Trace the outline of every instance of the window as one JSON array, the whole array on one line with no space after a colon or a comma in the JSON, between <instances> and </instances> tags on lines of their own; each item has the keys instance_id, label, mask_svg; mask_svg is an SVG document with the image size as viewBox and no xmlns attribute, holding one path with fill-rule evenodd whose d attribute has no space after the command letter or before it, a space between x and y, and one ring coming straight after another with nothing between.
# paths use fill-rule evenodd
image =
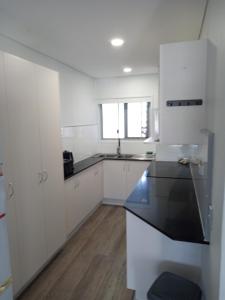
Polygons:
<instances>
[{"instance_id":1,"label":"window","mask_svg":"<svg viewBox=\"0 0 225 300\"><path fill-rule=\"evenodd\" d=\"M146 139L149 135L149 120L150 106L150 102L132 102L130 103L109 103L101 105L102 129L102 138L105 139L124 138L129 139Z\"/></svg>"}]
</instances>

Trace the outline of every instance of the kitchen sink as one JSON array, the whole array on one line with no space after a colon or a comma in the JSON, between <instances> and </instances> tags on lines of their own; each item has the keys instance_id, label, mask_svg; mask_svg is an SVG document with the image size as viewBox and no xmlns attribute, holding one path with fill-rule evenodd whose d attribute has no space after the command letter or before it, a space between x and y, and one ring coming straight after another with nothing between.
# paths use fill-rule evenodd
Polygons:
<instances>
[{"instance_id":1,"label":"kitchen sink","mask_svg":"<svg viewBox=\"0 0 225 300\"><path fill-rule=\"evenodd\" d=\"M117 158L127 158L127 159L132 157L135 155L129 154L119 154L121 155L116 155Z\"/></svg>"},{"instance_id":2,"label":"kitchen sink","mask_svg":"<svg viewBox=\"0 0 225 300\"><path fill-rule=\"evenodd\" d=\"M117 157L117 154L100 154L99 157L108 158L113 158Z\"/></svg>"},{"instance_id":3,"label":"kitchen sink","mask_svg":"<svg viewBox=\"0 0 225 300\"><path fill-rule=\"evenodd\" d=\"M131 154L119 154L121 155L115 154L100 154L96 157L109 158L110 160L110 158L114 159L112 158L119 159L128 159L133 157L135 155Z\"/></svg>"}]
</instances>

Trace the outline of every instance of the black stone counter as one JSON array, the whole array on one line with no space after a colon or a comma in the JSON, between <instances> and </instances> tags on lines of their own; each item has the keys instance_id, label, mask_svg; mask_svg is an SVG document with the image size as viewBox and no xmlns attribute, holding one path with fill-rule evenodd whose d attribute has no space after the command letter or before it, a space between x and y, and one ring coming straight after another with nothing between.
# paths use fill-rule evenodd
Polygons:
<instances>
[{"instance_id":1,"label":"black stone counter","mask_svg":"<svg viewBox=\"0 0 225 300\"><path fill-rule=\"evenodd\" d=\"M184 165L174 162L159 161L155 161L151 163L152 164L148 167L148 171L147 176L152 177L170 178L181 179L192 179L192 178L189 166L188 165Z\"/></svg>"},{"instance_id":2,"label":"black stone counter","mask_svg":"<svg viewBox=\"0 0 225 300\"><path fill-rule=\"evenodd\" d=\"M104 160L104 158L94 157L90 157L88 158L87 158L74 164L74 166L73 173L68 176L64 178L66 180L85 170L98 163Z\"/></svg>"},{"instance_id":3,"label":"black stone counter","mask_svg":"<svg viewBox=\"0 0 225 300\"><path fill-rule=\"evenodd\" d=\"M152 161L154 158L154 156L150 155L129 155L126 157L110 157L109 154L97 154L95 155L87 158L74 164L74 169L72 174L64 178L66 180L70 178L96 164L104 160L117 160L136 161Z\"/></svg>"},{"instance_id":4,"label":"black stone counter","mask_svg":"<svg viewBox=\"0 0 225 300\"><path fill-rule=\"evenodd\" d=\"M181 241L205 244L209 244L204 238L195 191L192 179L189 176L189 167L181 166L175 162L171 163L163 162L152 162L150 167L143 175L124 205L125 209L132 213L167 236L174 240ZM169 164L170 165L172 178L169 178L170 172ZM180 179L177 174L182 174ZM149 177L152 173L153 177Z\"/></svg>"}]
</instances>

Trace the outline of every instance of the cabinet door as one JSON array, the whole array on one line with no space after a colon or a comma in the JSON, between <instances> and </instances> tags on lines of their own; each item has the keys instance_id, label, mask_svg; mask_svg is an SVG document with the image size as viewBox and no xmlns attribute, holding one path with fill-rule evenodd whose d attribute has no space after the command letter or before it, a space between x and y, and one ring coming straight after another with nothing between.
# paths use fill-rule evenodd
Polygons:
<instances>
[{"instance_id":1,"label":"cabinet door","mask_svg":"<svg viewBox=\"0 0 225 300\"><path fill-rule=\"evenodd\" d=\"M207 42L206 40L200 40L198 41L194 41L166 44L160 46L160 141L164 144L201 144L204 140L204 135L201 134L200 130L206 126L206 95ZM202 99L204 103L200 106L185 106L167 107L167 100L189 100L192 99Z\"/></svg>"},{"instance_id":2,"label":"cabinet door","mask_svg":"<svg viewBox=\"0 0 225 300\"><path fill-rule=\"evenodd\" d=\"M91 188L90 195L90 200L89 198L90 206L90 211L92 210L102 201L103 197L103 187L102 182L103 184L102 171L102 163L99 163L90 168L90 190Z\"/></svg>"},{"instance_id":3,"label":"cabinet door","mask_svg":"<svg viewBox=\"0 0 225 300\"><path fill-rule=\"evenodd\" d=\"M126 167L127 172L126 181L126 198L128 197L135 187L136 184L143 174L143 173L148 167L150 163L151 162L141 161L128 161Z\"/></svg>"},{"instance_id":4,"label":"cabinet door","mask_svg":"<svg viewBox=\"0 0 225 300\"><path fill-rule=\"evenodd\" d=\"M103 182L102 173L102 163L96 165L65 181L65 189L66 211L66 221L67 235L70 235L73 231L92 210L99 204L103 197L103 191L102 180Z\"/></svg>"},{"instance_id":5,"label":"cabinet door","mask_svg":"<svg viewBox=\"0 0 225 300\"><path fill-rule=\"evenodd\" d=\"M113 160L115 161L104 161L104 198L113 199L124 200L126 197L126 173L125 166L126 166L124 161L119 161Z\"/></svg>"},{"instance_id":6,"label":"cabinet door","mask_svg":"<svg viewBox=\"0 0 225 300\"><path fill-rule=\"evenodd\" d=\"M80 222L81 222L83 217L82 206L80 191L80 177L81 176L77 175L72 178L65 181L65 193L66 213L66 228L67 236L69 236Z\"/></svg>"},{"instance_id":7,"label":"cabinet door","mask_svg":"<svg viewBox=\"0 0 225 300\"><path fill-rule=\"evenodd\" d=\"M65 240L65 219L63 187L63 166L62 151L60 131L60 114L59 91L58 73L40 66L35 66L35 71L37 87L37 93L39 108L40 137L41 147L42 169L44 173L44 178L43 191L45 208L46 237L48 257L52 256L63 244Z\"/></svg>"},{"instance_id":8,"label":"cabinet door","mask_svg":"<svg viewBox=\"0 0 225 300\"><path fill-rule=\"evenodd\" d=\"M18 254L18 261L20 273L13 273L15 283L18 288L28 281L43 264L46 258L46 251L44 225L45 221L43 213L44 207L41 188L40 187L38 173L41 167L39 133L38 105L36 100L34 70L33 64L9 54L5 54L5 71L8 117L8 130L7 134L8 146L8 151L6 159L6 164L8 185L13 184L14 194L14 198L9 199L8 212L10 219L9 234L10 244L14 246L15 240L15 236L18 237Z\"/></svg>"},{"instance_id":9,"label":"cabinet door","mask_svg":"<svg viewBox=\"0 0 225 300\"><path fill-rule=\"evenodd\" d=\"M95 205L98 205L103 199L103 164L102 162L96 165L96 170L94 174L94 175L96 178L96 189L95 187L96 193L96 200Z\"/></svg>"}]
</instances>

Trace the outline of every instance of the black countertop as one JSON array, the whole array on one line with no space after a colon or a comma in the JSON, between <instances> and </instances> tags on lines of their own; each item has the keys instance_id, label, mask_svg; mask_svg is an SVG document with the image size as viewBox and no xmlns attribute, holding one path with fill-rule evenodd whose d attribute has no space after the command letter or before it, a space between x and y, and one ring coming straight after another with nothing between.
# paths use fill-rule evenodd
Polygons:
<instances>
[{"instance_id":1,"label":"black countertop","mask_svg":"<svg viewBox=\"0 0 225 300\"><path fill-rule=\"evenodd\" d=\"M154 156L150 155L146 155L142 154L138 155L129 155L126 157L110 157L109 154L96 154L96 155L89 157L85 159L74 164L74 166L73 173L63 178L66 180L70 178L96 164L104 160L116 160L135 161L152 161L154 158Z\"/></svg>"},{"instance_id":2,"label":"black countertop","mask_svg":"<svg viewBox=\"0 0 225 300\"><path fill-rule=\"evenodd\" d=\"M72 177L88 168L104 160L104 158L98 157L91 157L87 158L74 164L73 173L63 178L66 180Z\"/></svg>"},{"instance_id":3,"label":"black countertop","mask_svg":"<svg viewBox=\"0 0 225 300\"><path fill-rule=\"evenodd\" d=\"M193 182L189 174L189 167L181 165L175 162L152 162L150 167L144 174L127 200L124 206L127 210L158 230L167 236L174 240L205 244L209 244L204 238ZM171 167L171 178L169 178L170 172ZM181 178L177 177L181 173ZM149 177L152 173L153 177Z\"/></svg>"},{"instance_id":4,"label":"black countertop","mask_svg":"<svg viewBox=\"0 0 225 300\"><path fill-rule=\"evenodd\" d=\"M189 166L187 165L183 165L175 162L159 161L153 161L148 168L148 171L147 176L152 177L168 178L183 179L192 179L192 178Z\"/></svg>"}]
</instances>

